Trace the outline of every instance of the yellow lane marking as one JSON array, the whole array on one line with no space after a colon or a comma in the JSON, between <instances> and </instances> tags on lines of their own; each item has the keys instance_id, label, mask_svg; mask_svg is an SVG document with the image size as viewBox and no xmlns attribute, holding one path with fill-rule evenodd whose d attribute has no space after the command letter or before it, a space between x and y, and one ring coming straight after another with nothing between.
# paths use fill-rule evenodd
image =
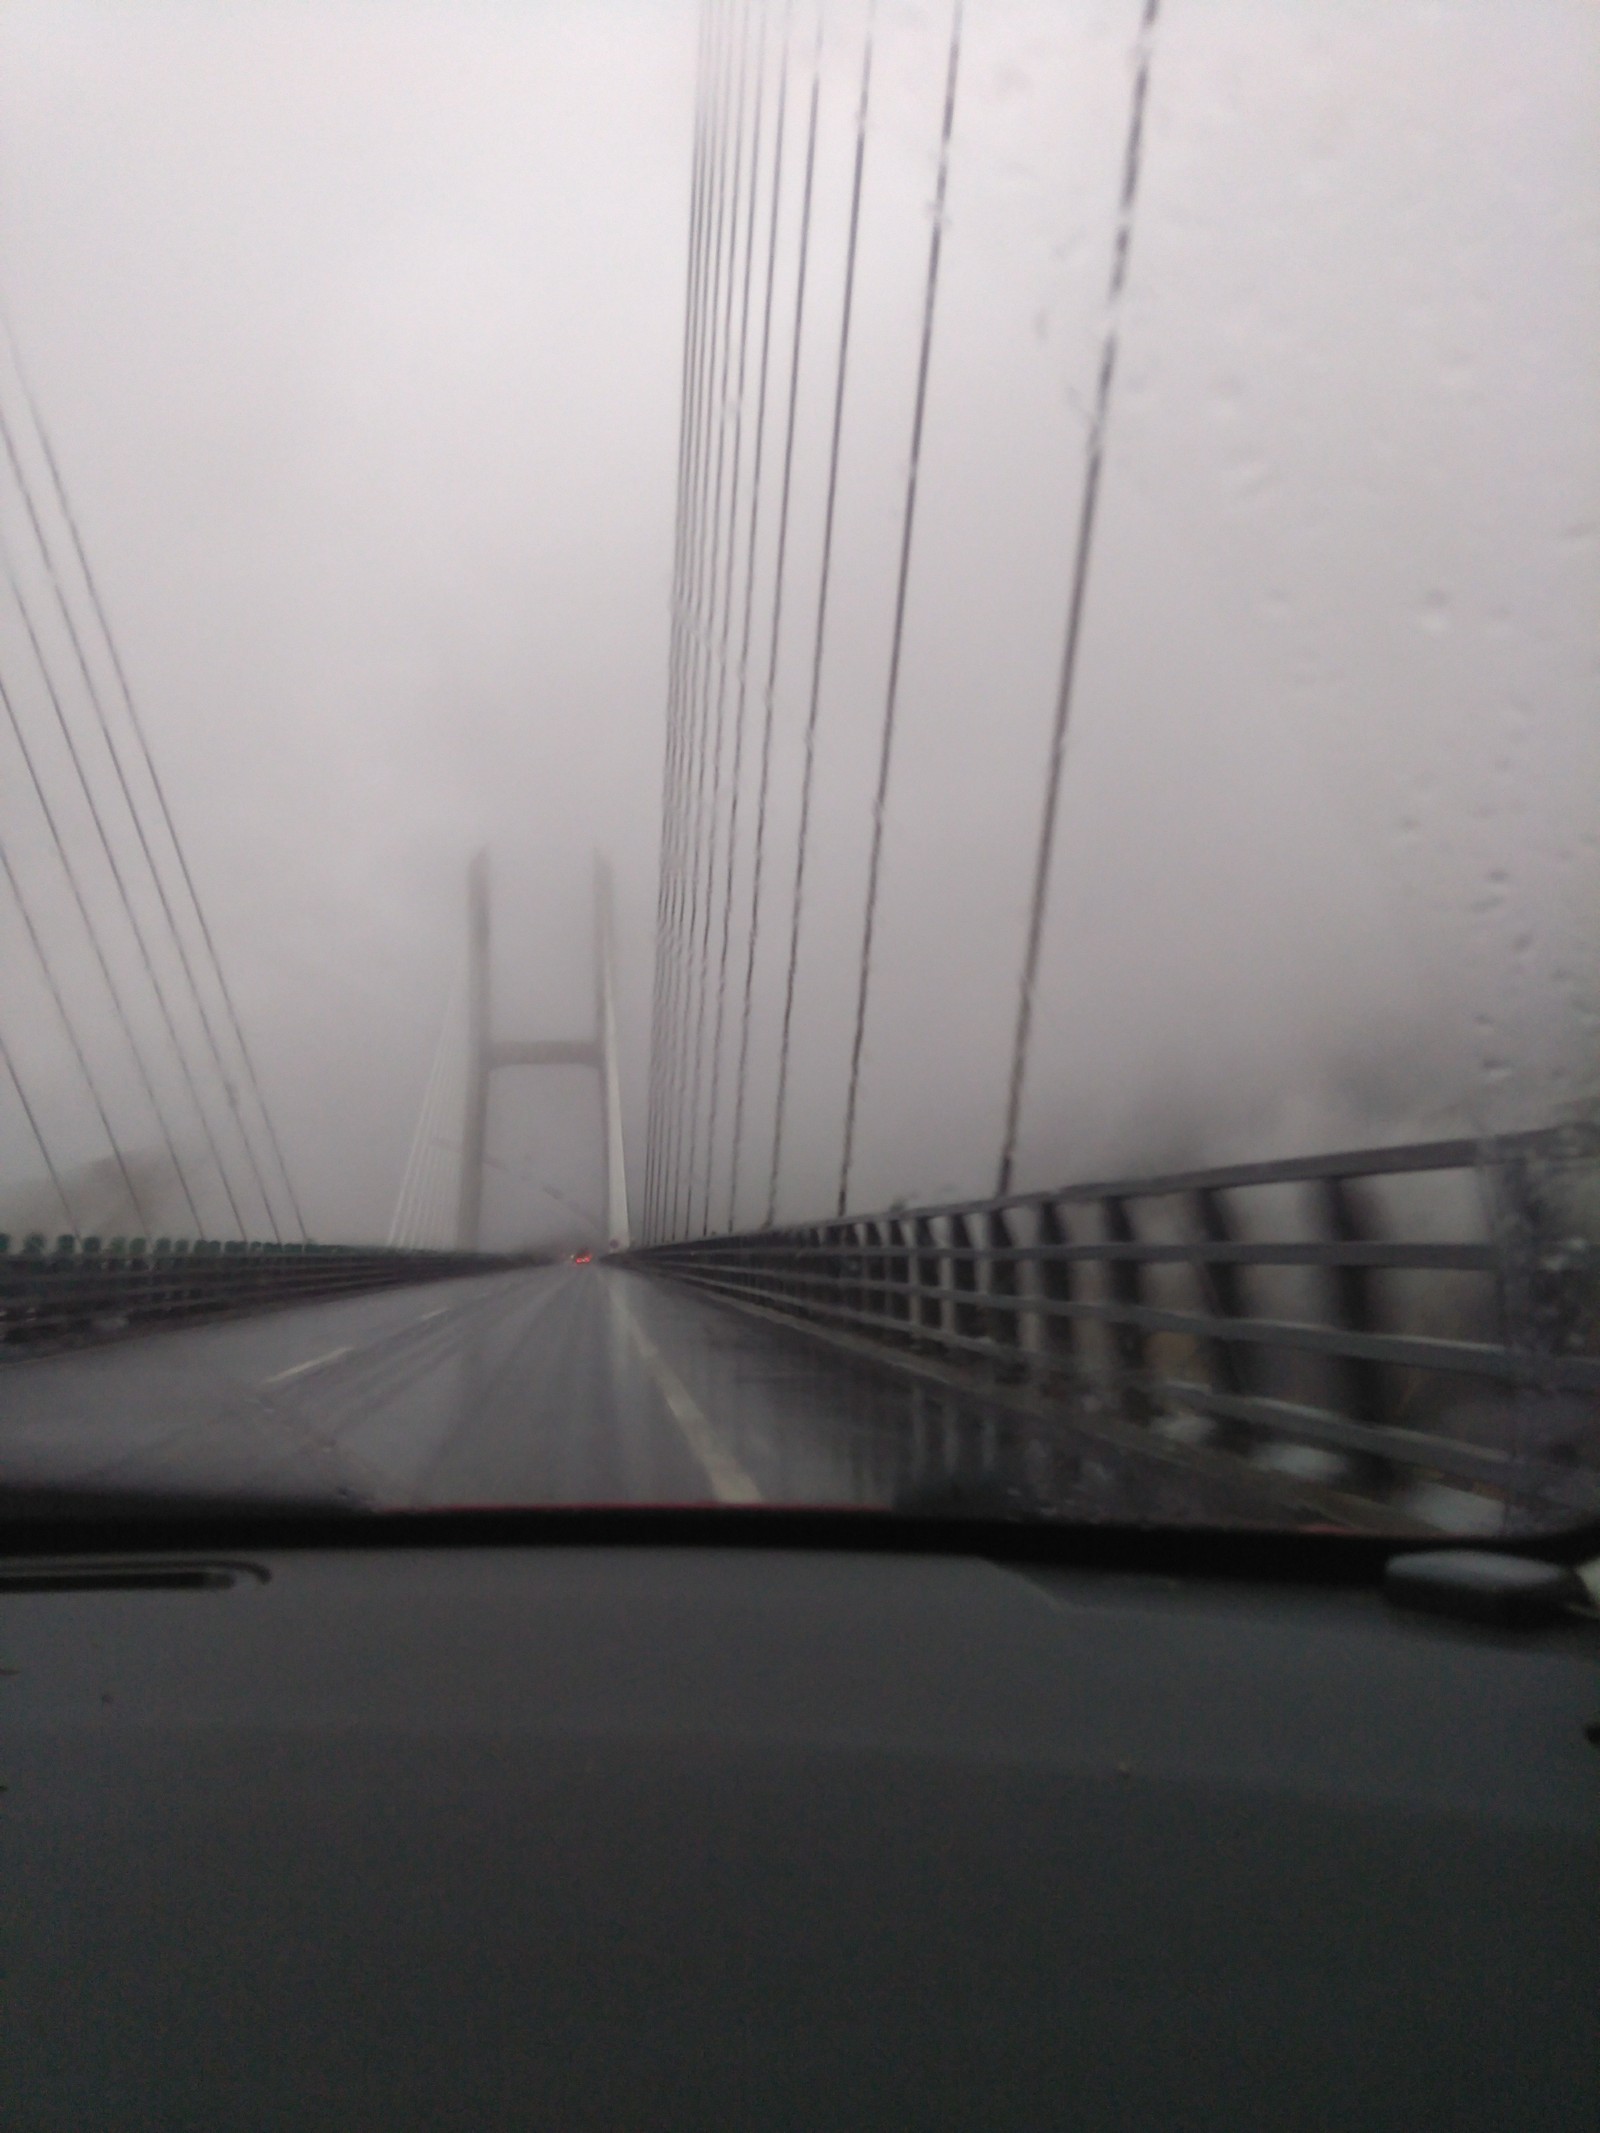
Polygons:
<instances>
[{"instance_id":1,"label":"yellow lane marking","mask_svg":"<svg viewBox=\"0 0 1600 2133\"><path fill-rule=\"evenodd\" d=\"M619 1285L612 1284L612 1298L625 1327L696 1460L705 1471L717 1501L725 1503L757 1503L763 1501L759 1488L734 1454L721 1441L707 1416L637 1321Z\"/></svg>"}]
</instances>

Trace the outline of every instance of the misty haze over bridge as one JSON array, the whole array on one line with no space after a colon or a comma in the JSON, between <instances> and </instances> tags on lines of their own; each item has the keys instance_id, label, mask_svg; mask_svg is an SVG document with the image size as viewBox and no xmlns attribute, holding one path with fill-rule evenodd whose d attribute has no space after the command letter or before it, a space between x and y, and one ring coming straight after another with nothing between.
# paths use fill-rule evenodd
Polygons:
<instances>
[{"instance_id":1,"label":"misty haze over bridge","mask_svg":"<svg viewBox=\"0 0 1600 2133\"><path fill-rule=\"evenodd\" d=\"M299 581L286 535L257 579L259 602L306 618L293 652L174 685L182 644L232 630L154 488L97 471L114 453L25 232L0 378L6 1006L0 1023L9 1484L65 1490L262 1487L372 1502L681 1497L1000 1502L1018 1511L1309 1519L1470 1531L1591 1503L1599 1487L1592 957L1599 763L1588 706L1595 438L1582 371L1483 341L1480 292L1554 312L1583 272L1559 125L1533 128L1563 32L1554 17L1520 45L1480 23L1443 59L1427 26L1401 26L1379 109L1327 120L1319 82L1371 79L1355 28L1240 25L1138 0L1063 23L1044 7L959 5L925 21L885 8L707 0L695 23L495 31L472 95L509 112L525 66L584 185L510 157L511 123L430 136L462 187L461 230L536 187L541 270L576 344L447 452L460 490L530 519L505 582L465 504L415 512L369 600L341 562ZM429 268L411 254L393 283L330 270L332 408L317 477L349 509L372 470L418 457L382 434L388 307ZM518 305L463 235L435 260L445 379L407 374L429 425L491 371L452 273L520 349ZM1446 121L1489 78L1526 192L1507 210ZM443 619L406 573L482 588ZM171 561L167 592L129 578L139 546ZM456 752L429 756L410 728L423 701ZM1529 227L1565 262L1533 283ZM353 177L329 213L365 231Z\"/></svg>"}]
</instances>

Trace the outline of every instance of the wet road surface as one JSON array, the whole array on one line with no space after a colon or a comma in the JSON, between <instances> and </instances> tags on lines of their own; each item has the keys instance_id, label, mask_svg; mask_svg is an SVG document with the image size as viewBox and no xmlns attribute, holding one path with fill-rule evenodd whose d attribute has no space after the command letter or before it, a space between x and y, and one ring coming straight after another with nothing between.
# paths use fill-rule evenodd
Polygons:
<instances>
[{"instance_id":1,"label":"wet road surface","mask_svg":"<svg viewBox=\"0 0 1600 2133\"><path fill-rule=\"evenodd\" d=\"M561 1265L379 1294L121 1340L0 1366L0 1509L65 1508L112 1499L325 1503L380 1509L481 1505L760 1502L882 1506L913 1499L939 1506L969 1490L1077 1517L1291 1520L1284 1498L1244 1473L1232 1484L1055 1421L1031 1419L967 1393L950 1393L640 1274L611 1267Z\"/></svg>"}]
</instances>

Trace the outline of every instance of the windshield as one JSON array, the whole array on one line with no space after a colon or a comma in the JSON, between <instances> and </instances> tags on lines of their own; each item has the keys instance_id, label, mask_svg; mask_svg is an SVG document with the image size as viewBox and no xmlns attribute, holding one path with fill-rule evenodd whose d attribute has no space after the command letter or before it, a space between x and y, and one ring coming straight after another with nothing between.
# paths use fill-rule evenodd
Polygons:
<instances>
[{"instance_id":1,"label":"windshield","mask_svg":"<svg viewBox=\"0 0 1600 2133\"><path fill-rule=\"evenodd\" d=\"M770 1503L884 1512L1471 1535L1550 1531L1600 1516L1600 824L1597 18L1584 0L1281 7L1264 0L763 0L173 5L13 4L0 25L0 1229L0 1513L16 1519L182 1507Z\"/></svg>"}]
</instances>

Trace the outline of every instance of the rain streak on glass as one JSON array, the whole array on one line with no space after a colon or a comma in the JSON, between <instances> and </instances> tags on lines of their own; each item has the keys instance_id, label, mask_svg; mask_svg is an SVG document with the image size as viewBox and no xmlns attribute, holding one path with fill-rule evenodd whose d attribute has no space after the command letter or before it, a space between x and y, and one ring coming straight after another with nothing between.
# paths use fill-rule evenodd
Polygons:
<instances>
[{"instance_id":1,"label":"rain streak on glass","mask_svg":"<svg viewBox=\"0 0 1600 2133\"><path fill-rule=\"evenodd\" d=\"M20 0L0 30L0 1495L15 1516L207 1504L802 1503L991 1517L1515 1534L1600 1513L1600 720L1600 446L1595 13L1577 0L1273 10L1246 0L698 0L698 5L170 6Z\"/></svg>"}]
</instances>

